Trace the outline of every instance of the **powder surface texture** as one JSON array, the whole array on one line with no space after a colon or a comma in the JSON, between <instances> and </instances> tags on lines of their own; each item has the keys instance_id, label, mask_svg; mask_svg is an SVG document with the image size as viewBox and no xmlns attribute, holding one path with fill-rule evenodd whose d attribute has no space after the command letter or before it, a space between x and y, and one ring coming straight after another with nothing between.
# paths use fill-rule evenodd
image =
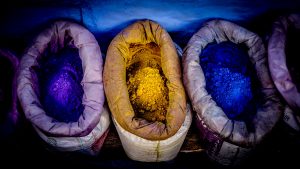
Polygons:
<instances>
[{"instance_id":1,"label":"powder surface texture","mask_svg":"<svg viewBox=\"0 0 300 169\"><path fill-rule=\"evenodd\" d=\"M40 66L37 71L39 81L40 91L40 99L46 114L61 122L76 122L82 113L84 108L82 104L83 89L80 83L82 79L83 75L82 67L80 57L77 49L65 48L55 54L50 53L45 55L39 62Z\"/></svg>"},{"instance_id":2,"label":"powder surface texture","mask_svg":"<svg viewBox=\"0 0 300 169\"><path fill-rule=\"evenodd\" d=\"M231 42L223 42L218 44L214 43L210 44L206 47L204 49L200 57L200 63L202 68L204 72L206 83L206 88L208 92L212 97L219 107L221 107L227 116L231 119L242 119L244 115L251 112L255 112L256 108L255 107L254 98L253 81L252 79L255 74L254 70L251 66L246 47L235 44Z\"/></svg>"},{"instance_id":3,"label":"powder surface texture","mask_svg":"<svg viewBox=\"0 0 300 169\"><path fill-rule=\"evenodd\" d=\"M137 117L146 119L147 121L154 122L156 121L161 122L165 122L166 118L166 114L168 105L168 89L166 84L167 80L163 74L162 70L160 66L160 62L159 49L155 44L151 43L144 45L132 45L130 49L133 54L130 60L128 60L127 75L127 84L130 100L135 112L136 116Z\"/></svg>"}]
</instances>

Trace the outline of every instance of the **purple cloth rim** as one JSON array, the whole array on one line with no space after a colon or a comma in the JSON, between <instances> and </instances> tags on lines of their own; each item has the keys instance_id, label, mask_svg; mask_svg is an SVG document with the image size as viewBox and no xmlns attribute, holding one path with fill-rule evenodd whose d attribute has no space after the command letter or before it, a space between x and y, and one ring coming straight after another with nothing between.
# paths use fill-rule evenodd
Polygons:
<instances>
[{"instance_id":1,"label":"purple cloth rim","mask_svg":"<svg viewBox=\"0 0 300 169\"><path fill-rule=\"evenodd\" d=\"M78 24L66 21L57 21L38 35L34 41L33 45L29 47L23 56L20 63L20 69L17 81L18 81L18 96L27 119L28 119L36 126L48 135L61 136L85 136L93 130L99 121L105 99L104 95L102 75L103 62L99 45L94 36L84 27ZM53 53L64 47L68 37L71 38L67 45L71 45L79 49L79 54L82 61L83 73L83 78L81 82L84 92L82 100L82 104L84 105L84 110L77 122L66 123L57 121L51 117L47 116L42 107L37 96L38 95L37 88L37 81L35 73L31 69L32 66L37 66L36 58L41 57L46 48L50 48Z\"/></svg>"},{"instance_id":2,"label":"purple cloth rim","mask_svg":"<svg viewBox=\"0 0 300 169\"><path fill-rule=\"evenodd\" d=\"M274 82L278 90L292 109L296 110L300 110L300 94L297 90L296 86L293 82L286 63L286 54L285 52L287 33L289 27L294 26L295 28L300 30L300 14L292 14L285 17L281 17L276 21L274 22L273 27L272 33L269 40L268 45L268 58L270 71Z\"/></svg>"}]
</instances>

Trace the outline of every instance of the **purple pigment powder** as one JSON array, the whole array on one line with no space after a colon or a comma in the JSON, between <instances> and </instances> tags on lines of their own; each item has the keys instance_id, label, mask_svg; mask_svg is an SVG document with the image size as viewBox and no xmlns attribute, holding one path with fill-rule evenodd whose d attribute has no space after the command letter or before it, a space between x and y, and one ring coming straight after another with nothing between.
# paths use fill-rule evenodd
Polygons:
<instances>
[{"instance_id":1,"label":"purple pigment powder","mask_svg":"<svg viewBox=\"0 0 300 169\"><path fill-rule=\"evenodd\" d=\"M0 56L0 99L0 123L2 123L6 118L8 114L11 110L12 106L12 87L14 72L13 66L12 64L6 57Z\"/></svg>"},{"instance_id":2,"label":"purple pigment powder","mask_svg":"<svg viewBox=\"0 0 300 169\"><path fill-rule=\"evenodd\" d=\"M236 120L245 120L252 117L256 110L256 104L254 100L257 90L257 79L255 71L250 62L249 57L247 53L247 47L240 44L235 44L231 42L223 42L218 44L214 43L208 44L204 49L201 54L200 59L200 63L205 75L206 81L206 88L208 92L212 97L219 107L220 106L228 117L228 118Z\"/></svg>"},{"instance_id":3,"label":"purple pigment powder","mask_svg":"<svg viewBox=\"0 0 300 169\"><path fill-rule=\"evenodd\" d=\"M298 92L300 92L300 59L299 44L300 34L300 30L295 28L296 27L290 27L287 34L286 47L286 63L290 74L293 81L297 88Z\"/></svg>"},{"instance_id":4,"label":"purple pigment powder","mask_svg":"<svg viewBox=\"0 0 300 169\"><path fill-rule=\"evenodd\" d=\"M82 104L83 89L80 83L83 77L83 73L81 59L80 60L78 49L66 48L54 54L50 53L45 55L39 62L40 66L37 71L38 79L39 79L40 95L41 102L45 111L47 115L52 117L58 121L63 122L76 122L79 118L82 113L84 108Z\"/></svg>"}]
</instances>

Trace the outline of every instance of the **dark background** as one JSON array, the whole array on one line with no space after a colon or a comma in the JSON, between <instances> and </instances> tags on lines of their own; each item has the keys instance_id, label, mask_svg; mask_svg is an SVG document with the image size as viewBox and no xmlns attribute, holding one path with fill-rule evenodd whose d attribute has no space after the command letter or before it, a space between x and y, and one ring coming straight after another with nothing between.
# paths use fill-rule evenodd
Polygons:
<instances>
[{"instance_id":1,"label":"dark background","mask_svg":"<svg viewBox=\"0 0 300 169\"><path fill-rule=\"evenodd\" d=\"M10 0L0 2L0 47L8 49L12 51L20 58L25 49L29 46L33 38L42 30L53 21L63 19L72 20L80 23L89 29L95 36L99 43L102 53L106 53L107 48L110 42L115 35L130 24L139 19L151 19L161 24L170 34L173 40L183 48L191 37L201 26L204 21L210 20L216 18L220 18L232 21L260 35L264 39L266 46L268 37L271 31L273 21L279 16L295 12L300 12L300 0L197 0L199 1L185 0L176 1L150 0L146 1L136 0L131 0L119 2L118 0L104 0L100 1L92 0L35 0L23 1ZM65 166L69 167L126 168L219 168L222 167L210 161L204 152L190 153L179 153L178 157L174 160L169 162L155 163L142 163L129 160L124 153L123 149L103 148L99 156L93 157L78 154L60 153L48 151L42 141L38 138L28 122L24 120L16 132L8 142L2 145L1 161L11 166L18 165L29 167L60 167ZM300 152L300 139L298 134L281 122L277 127L275 132L259 146L252 156L239 167L247 168L262 167L299 168ZM193 124L192 129L196 128Z\"/></svg>"}]
</instances>

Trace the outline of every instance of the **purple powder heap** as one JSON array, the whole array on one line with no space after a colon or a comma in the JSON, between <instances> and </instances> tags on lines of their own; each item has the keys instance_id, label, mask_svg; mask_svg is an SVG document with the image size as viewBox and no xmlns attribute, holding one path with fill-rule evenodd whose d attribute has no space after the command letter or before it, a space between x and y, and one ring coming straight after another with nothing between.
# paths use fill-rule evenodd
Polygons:
<instances>
[{"instance_id":1,"label":"purple powder heap","mask_svg":"<svg viewBox=\"0 0 300 169\"><path fill-rule=\"evenodd\" d=\"M50 53L45 55L39 62L40 66L37 70L38 79L39 79L40 92L40 96L41 102L47 115L52 117L58 121L63 122L76 122L79 118L82 113L84 108L82 104L83 89L80 83L83 77L83 73L81 61L79 54L78 49L65 48L58 52L54 54Z\"/></svg>"},{"instance_id":2,"label":"purple powder heap","mask_svg":"<svg viewBox=\"0 0 300 169\"><path fill-rule=\"evenodd\" d=\"M230 119L239 120L244 120L248 118L254 112L256 112L256 105L253 99L256 91L253 88L253 81L257 80L255 76L255 72L251 65L250 60L247 53L247 48L244 46L235 44L231 42L223 42L218 44L214 43L208 45L202 52L200 58L200 63L205 75L206 81L206 88L208 92L212 97L219 107L221 107L225 113Z\"/></svg>"},{"instance_id":3,"label":"purple powder heap","mask_svg":"<svg viewBox=\"0 0 300 169\"><path fill-rule=\"evenodd\" d=\"M0 56L0 99L0 122L2 123L6 118L8 114L12 107L12 85L14 73L13 66L12 64L6 57Z\"/></svg>"}]
</instances>

